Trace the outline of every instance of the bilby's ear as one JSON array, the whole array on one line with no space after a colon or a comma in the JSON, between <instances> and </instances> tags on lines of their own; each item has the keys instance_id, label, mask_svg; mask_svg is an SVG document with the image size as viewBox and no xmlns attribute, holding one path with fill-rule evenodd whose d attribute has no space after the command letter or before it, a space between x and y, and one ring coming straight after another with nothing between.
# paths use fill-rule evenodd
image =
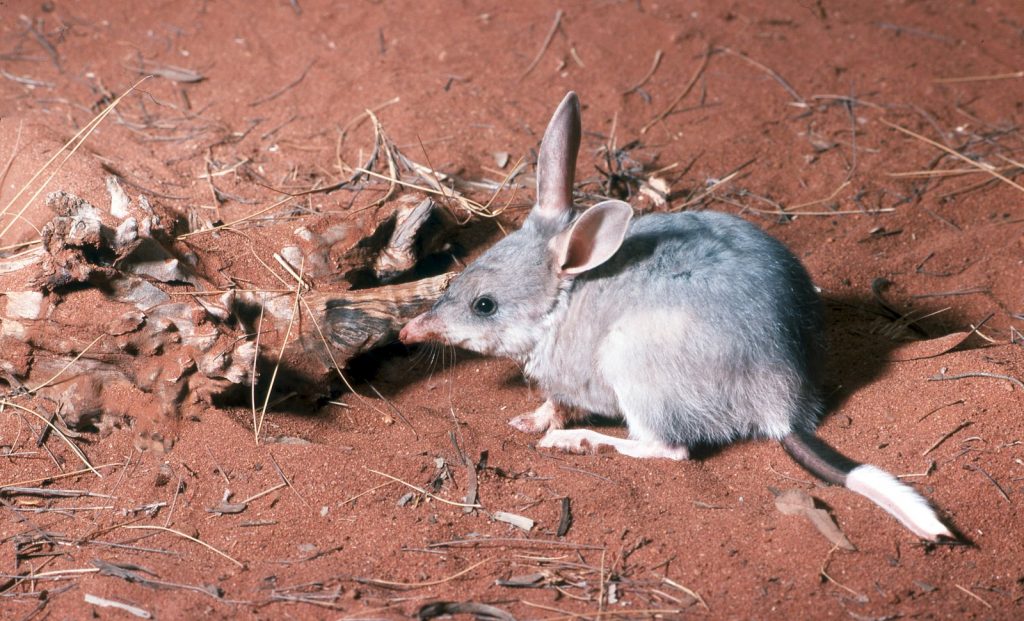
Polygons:
<instances>
[{"instance_id":1,"label":"bilby's ear","mask_svg":"<svg viewBox=\"0 0 1024 621\"><path fill-rule=\"evenodd\" d=\"M555 111L544 134L539 151L536 176L537 180L537 202L533 212L547 219L554 219L562 216L573 208L572 195L577 157L581 138L580 102L575 92L569 92Z\"/></svg>"},{"instance_id":2,"label":"bilby's ear","mask_svg":"<svg viewBox=\"0 0 1024 621\"><path fill-rule=\"evenodd\" d=\"M622 245L633 211L629 204L616 200L610 200L595 205L580 215L569 229L554 237L550 243L560 275L572 275L581 273L597 267L613 256Z\"/></svg>"}]
</instances>

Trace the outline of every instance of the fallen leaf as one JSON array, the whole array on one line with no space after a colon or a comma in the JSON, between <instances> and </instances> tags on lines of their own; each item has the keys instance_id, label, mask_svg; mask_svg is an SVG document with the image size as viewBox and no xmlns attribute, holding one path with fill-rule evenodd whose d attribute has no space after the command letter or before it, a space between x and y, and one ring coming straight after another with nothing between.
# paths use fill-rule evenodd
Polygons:
<instances>
[{"instance_id":1,"label":"fallen leaf","mask_svg":"<svg viewBox=\"0 0 1024 621\"><path fill-rule=\"evenodd\" d=\"M814 509L813 497L797 489L792 489L780 493L776 496L775 501L776 508L785 515L801 515L809 509Z\"/></svg>"},{"instance_id":2,"label":"fallen leaf","mask_svg":"<svg viewBox=\"0 0 1024 621\"><path fill-rule=\"evenodd\" d=\"M841 530L827 511L816 507L814 498L801 490L792 489L779 493L775 499L776 508L782 513L788 515L805 515L818 530L824 536L831 542L842 549L851 550L856 549Z\"/></svg>"}]
</instances>

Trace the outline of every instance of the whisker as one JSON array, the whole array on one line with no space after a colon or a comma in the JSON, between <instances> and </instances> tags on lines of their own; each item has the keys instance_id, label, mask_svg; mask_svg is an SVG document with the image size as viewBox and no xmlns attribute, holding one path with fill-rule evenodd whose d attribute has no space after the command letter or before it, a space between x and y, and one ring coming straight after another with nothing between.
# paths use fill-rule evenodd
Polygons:
<instances>
[{"instance_id":1,"label":"whisker","mask_svg":"<svg viewBox=\"0 0 1024 621\"><path fill-rule=\"evenodd\" d=\"M455 364L457 353L456 348L448 341L446 341L446 351L451 351L451 364L447 366L448 374L448 402L450 411L454 413L454 395L455 373Z\"/></svg>"}]
</instances>

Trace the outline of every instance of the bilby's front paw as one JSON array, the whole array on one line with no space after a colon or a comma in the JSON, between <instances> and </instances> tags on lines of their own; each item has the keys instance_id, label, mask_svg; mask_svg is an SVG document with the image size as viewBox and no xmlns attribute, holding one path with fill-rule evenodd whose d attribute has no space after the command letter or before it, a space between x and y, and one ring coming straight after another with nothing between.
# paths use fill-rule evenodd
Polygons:
<instances>
[{"instance_id":1,"label":"bilby's front paw","mask_svg":"<svg viewBox=\"0 0 1024 621\"><path fill-rule=\"evenodd\" d=\"M536 412L532 412L517 416L509 421L509 425L522 432L529 433L539 433L548 429L549 421L545 420L538 416Z\"/></svg>"},{"instance_id":2,"label":"bilby's front paw","mask_svg":"<svg viewBox=\"0 0 1024 621\"><path fill-rule=\"evenodd\" d=\"M517 416L509 421L510 425L520 431L528 433L540 433L550 429L558 429L562 427L563 421L559 407L549 400L545 402L534 411Z\"/></svg>"}]
</instances>

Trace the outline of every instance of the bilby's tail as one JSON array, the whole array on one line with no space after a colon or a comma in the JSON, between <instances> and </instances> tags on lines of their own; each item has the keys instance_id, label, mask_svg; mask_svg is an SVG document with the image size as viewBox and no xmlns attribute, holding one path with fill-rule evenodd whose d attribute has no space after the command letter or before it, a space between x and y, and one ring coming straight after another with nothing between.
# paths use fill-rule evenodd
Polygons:
<instances>
[{"instance_id":1,"label":"bilby's tail","mask_svg":"<svg viewBox=\"0 0 1024 621\"><path fill-rule=\"evenodd\" d=\"M795 430L781 440L783 447L798 464L819 478L830 483L843 486L866 497L889 513L920 538L931 541L956 538L941 521L926 499L909 486L901 482L893 475L872 465L858 463L844 456L811 433Z\"/></svg>"}]
</instances>

